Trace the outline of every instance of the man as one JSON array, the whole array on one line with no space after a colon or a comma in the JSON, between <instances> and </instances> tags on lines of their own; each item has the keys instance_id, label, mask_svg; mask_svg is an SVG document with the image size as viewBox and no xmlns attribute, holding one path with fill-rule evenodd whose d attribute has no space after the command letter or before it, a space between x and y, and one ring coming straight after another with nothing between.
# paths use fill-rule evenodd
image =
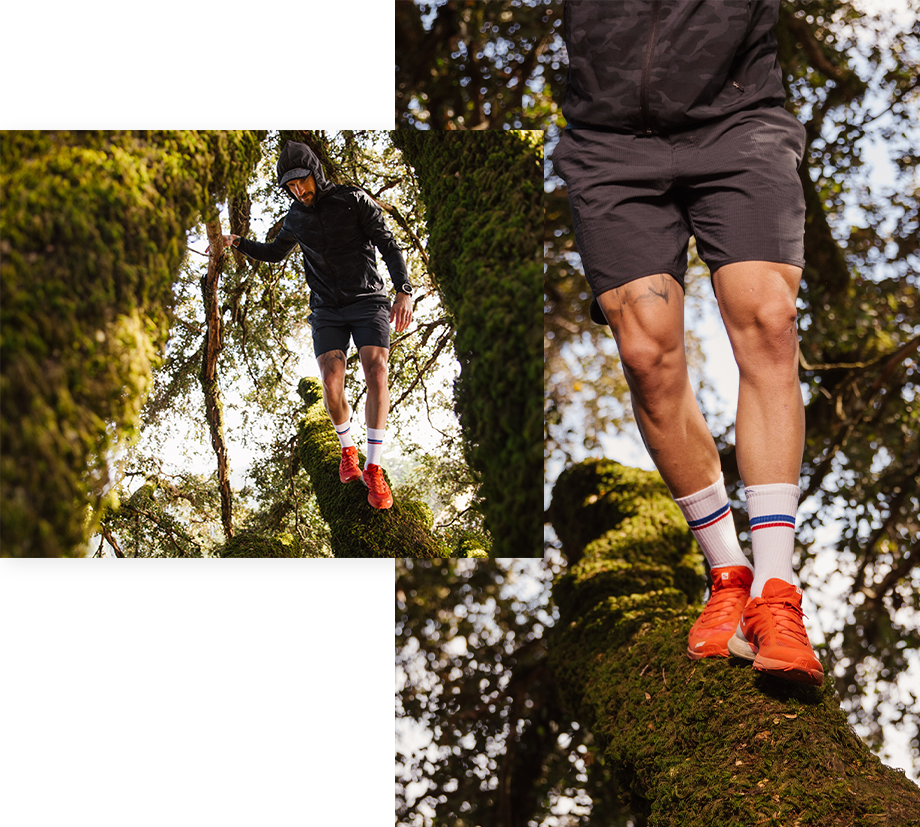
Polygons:
<instances>
[{"instance_id":1,"label":"man","mask_svg":"<svg viewBox=\"0 0 920 827\"><path fill-rule=\"evenodd\" d=\"M261 243L230 234L223 240L256 261L279 262L299 245L309 288L313 341L323 385L324 402L341 443L340 482L360 480L368 487L368 501L375 509L390 509L393 499L380 466L389 402L387 371L390 323L399 332L406 330L412 320L411 288L404 259L391 232L386 228L380 208L359 188L328 183L316 156L306 144L287 141L277 163L278 185L294 199L279 235L270 243ZM363 470L359 468L357 449L351 434L351 411L343 388L349 339L355 340L368 388L365 412L367 431L367 456ZM392 309L376 264L375 247L381 252L397 294Z\"/></svg>"},{"instance_id":2,"label":"man","mask_svg":"<svg viewBox=\"0 0 920 827\"><path fill-rule=\"evenodd\" d=\"M804 196L797 172L804 150L804 128L783 107L785 96L773 29L778 19L779 0L622 0L618 2L567 0L564 15L570 67L563 108L568 124L553 155L554 170L567 182L577 243L593 294L592 319L609 324L617 343L642 439L708 559L713 583L710 598L690 634L687 654L694 659L733 654L753 661L753 668L793 680L820 685L824 675L803 627L800 590L793 584L792 556L804 436L804 411L797 370L796 298L804 261ZM717 450L695 399L688 376L684 349L683 288L690 234L711 273L718 303L740 373L735 448L751 525L753 568L740 548L730 512Z\"/></svg>"}]
</instances>

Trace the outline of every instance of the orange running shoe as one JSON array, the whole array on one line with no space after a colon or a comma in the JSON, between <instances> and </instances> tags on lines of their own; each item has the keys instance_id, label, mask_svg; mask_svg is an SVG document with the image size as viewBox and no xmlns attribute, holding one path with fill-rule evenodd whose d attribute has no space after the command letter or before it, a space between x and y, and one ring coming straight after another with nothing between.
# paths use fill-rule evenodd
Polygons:
<instances>
[{"instance_id":1,"label":"orange running shoe","mask_svg":"<svg viewBox=\"0 0 920 827\"><path fill-rule=\"evenodd\" d=\"M784 679L820 686L823 682L823 669L810 644L803 622L803 613L801 608L802 592L798 587L777 578L771 578L764 586L762 597L751 599L743 611L739 628L729 641L728 646L732 654L753 661L753 668Z\"/></svg>"},{"instance_id":2,"label":"orange running shoe","mask_svg":"<svg viewBox=\"0 0 920 827\"><path fill-rule=\"evenodd\" d=\"M726 566L711 569L713 584L710 597L702 613L690 631L687 653L692 660L717 656L726 657L730 654L727 645L729 639L736 629L743 610L748 601L753 574L747 566Z\"/></svg>"},{"instance_id":3,"label":"orange running shoe","mask_svg":"<svg viewBox=\"0 0 920 827\"><path fill-rule=\"evenodd\" d=\"M379 465L369 464L364 469L362 473L362 480L369 490L368 495L368 502L372 507L380 509L389 509L393 503L392 494Z\"/></svg>"},{"instance_id":4,"label":"orange running shoe","mask_svg":"<svg viewBox=\"0 0 920 827\"><path fill-rule=\"evenodd\" d=\"M358 451L356 447L351 446L342 449L341 459L339 469L339 475L342 483L347 483L361 478L361 472L358 461Z\"/></svg>"}]
</instances>

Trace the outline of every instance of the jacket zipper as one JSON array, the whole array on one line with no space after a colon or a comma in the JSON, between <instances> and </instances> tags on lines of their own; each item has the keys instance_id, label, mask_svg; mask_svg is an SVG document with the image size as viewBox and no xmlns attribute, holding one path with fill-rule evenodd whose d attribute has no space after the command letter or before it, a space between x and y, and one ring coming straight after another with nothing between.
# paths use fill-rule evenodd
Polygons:
<instances>
[{"instance_id":1,"label":"jacket zipper","mask_svg":"<svg viewBox=\"0 0 920 827\"><path fill-rule=\"evenodd\" d=\"M640 95L640 102L643 124L647 134L653 134L650 124L649 101L649 85L653 53L657 38L661 5L661 0L655 0L653 7L653 15L652 26L644 63L642 77Z\"/></svg>"},{"instance_id":2,"label":"jacket zipper","mask_svg":"<svg viewBox=\"0 0 920 827\"><path fill-rule=\"evenodd\" d=\"M320 228L320 232L322 240L323 248L319 253L325 267L327 274L330 270L326 254L326 250L328 246L328 241L327 237L321 209L318 203L314 207ZM340 306L341 304L341 296L337 284L329 286L334 292Z\"/></svg>"}]
</instances>

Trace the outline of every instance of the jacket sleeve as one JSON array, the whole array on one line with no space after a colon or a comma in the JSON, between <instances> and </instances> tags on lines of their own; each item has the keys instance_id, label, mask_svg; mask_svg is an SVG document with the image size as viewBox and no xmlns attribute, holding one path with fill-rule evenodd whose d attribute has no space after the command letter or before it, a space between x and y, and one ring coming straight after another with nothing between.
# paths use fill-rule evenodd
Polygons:
<instances>
[{"instance_id":1,"label":"jacket sleeve","mask_svg":"<svg viewBox=\"0 0 920 827\"><path fill-rule=\"evenodd\" d=\"M380 252L386 265L392 281L397 291L404 285L410 283L405 260L392 232L385 226L382 210L364 191L357 191L355 195L359 224L363 232Z\"/></svg>"},{"instance_id":2,"label":"jacket sleeve","mask_svg":"<svg viewBox=\"0 0 920 827\"><path fill-rule=\"evenodd\" d=\"M283 260L298 244L296 237L287 228L286 223L276 238L271 243L261 243L245 238L241 238L236 248L249 257L259 261L275 263Z\"/></svg>"}]
</instances>

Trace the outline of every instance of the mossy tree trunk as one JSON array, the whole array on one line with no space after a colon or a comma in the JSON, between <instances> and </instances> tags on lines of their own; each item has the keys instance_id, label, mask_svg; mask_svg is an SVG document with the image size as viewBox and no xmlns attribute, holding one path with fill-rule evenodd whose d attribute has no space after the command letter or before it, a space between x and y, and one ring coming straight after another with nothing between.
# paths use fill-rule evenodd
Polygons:
<instances>
[{"instance_id":1,"label":"mossy tree trunk","mask_svg":"<svg viewBox=\"0 0 920 827\"><path fill-rule=\"evenodd\" d=\"M108 455L136 428L139 412L168 333L173 281L186 253L186 232L199 220L203 210L244 189L260 154L261 132L152 131L148 132L5 132L0 140L0 286L0 519L3 525L4 556L55 556L71 554L97 527L87 516L87 506L93 506L96 521L108 477Z\"/></svg>"},{"instance_id":2,"label":"mossy tree trunk","mask_svg":"<svg viewBox=\"0 0 920 827\"><path fill-rule=\"evenodd\" d=\"M685 653L688 630L701 608L703 570L682 517L657 474L626 468L608 460L592 460L573 467L558 477L549 516L572 565L553 590L561 614L551 645L550 661L565 701L578 720L591 729L622 789L631 791L633 809L657 827L710 827L714 825L886 825L901 827L920 824L920 790L900 773L881 764L848 725L829 676L820 690L757 674L750 667L726 658L690 662Z\"/></svg>"},{"instance_id":3,"label":"mossy tree trunk","mask_svg":"<svg viewBox=\"0 0 920 827\"><path fill-rule=\"evenodd\" d=\"M321 383L315 378L300 380L299 392L307 407L299 429L295 463L309 474L322 517L330 526L332 551L336 557L425 558L449 557L449 553L444 545L432 532L432 513L426 504L403 499L395 495L393 506L386 510L375 509L368 503L366 486L357 481L344 485L339 480L338 469L341 453L340 444L323 404Z\"/></svg>"},{"instance_id":4,"label":"mossy tree trunk","mask_svg":"<svg viewBox=\"0 0 920 827\"><path fill-rule=\"evenodd\" d=\"M455 350L462 370L455 386L455 407L461 424L467 460L481 478L484 518L493 538L492 556L543 557L539 515L542 511L542 261L539 244L542 228L542 132L447 132L410 130L393 132L393 140L415 170L427 212L429 261L433 281L455 324Z\"/></svg>"}]
</instances>

